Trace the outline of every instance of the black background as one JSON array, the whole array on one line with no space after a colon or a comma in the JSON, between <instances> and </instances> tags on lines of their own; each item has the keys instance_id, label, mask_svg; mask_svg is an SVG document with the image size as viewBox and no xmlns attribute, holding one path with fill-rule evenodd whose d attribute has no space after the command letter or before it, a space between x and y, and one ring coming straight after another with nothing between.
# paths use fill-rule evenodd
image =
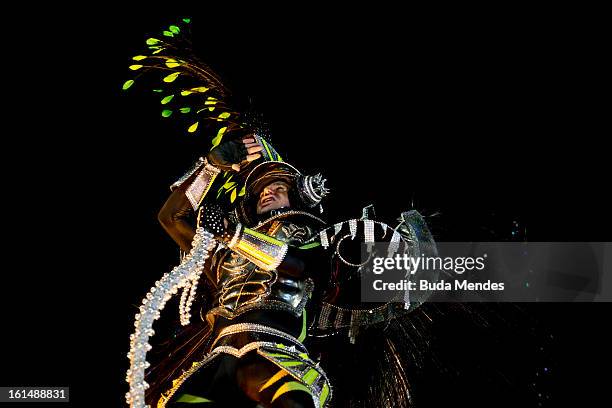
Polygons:
<instances>
[{"instance_id":1,"label":"black background","mask_svg":"<svg viewBox=\"0 0 612 408\"><path fill-rule=\"evenodd\" d=\"M99 6L45 9L38 7L7 17L4 53L5 117L3 174L5 178L5 264L2 283L3 337L2 385L69 385L74 406L119 406L127 389L124 380L133 315L141 297L155 280L176 263L177 250L155 219L172 183L202 153L205 145L160 117L157 100L122 94L120 85L131 76L129 59L143 50L145 38L187 14L193 17L195 42L201 57L220 73L235 92L252 98L271 124L274 144L288 161L305 170L326 172L334 194L328 207L330 220L359 215L364 204L375 203L378 215L389 221L413 205L426 215L441 212L430 221L439 240L512 240L512 231L531 241L608 241L607 159L603 141L609 134L602 125L604 106L602 29L595 10L558 9L471 9L397 10L381 5L350 9L319 7L241 8L231 3L182 12L149 5L132 10ZM503 327L493 329L496 342L486 342L483 332L443 318L438 325L441 352L449 357L458 346L479 360L455 357L456 374L427 372L414 394L421 407L446 403L508 405L515 394L528 393L526 400L554 407L566 401L591 405L602 391L599 370L607 368L609 304L523 305L528 318L515 333ZM535 387L545 396L535 400L525 386L545 363L554 371ZM505 386L477 368L494 360L512 379ZM544 353L526 353L534 343L545 348Z\"/></svg>"}]
</instances>

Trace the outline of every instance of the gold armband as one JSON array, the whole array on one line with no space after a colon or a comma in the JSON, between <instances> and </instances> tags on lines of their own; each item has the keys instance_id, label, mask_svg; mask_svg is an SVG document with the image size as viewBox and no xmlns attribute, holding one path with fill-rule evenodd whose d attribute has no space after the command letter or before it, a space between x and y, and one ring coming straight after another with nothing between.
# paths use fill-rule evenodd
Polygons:
<instances>
[{"instance_id":1,"label":"gold armband","mask_svg":"<svg viewBox=\"0 0 612 408\"><path fill-rule=\"evenodd\" d=\"M245 228L239 223L236 228L236 232L227 244L230 249L244 257L262 269L268 271L275 270L282 262L288 250L288 245L281 241L248 228Z\"/></svg>"}]
</instances>

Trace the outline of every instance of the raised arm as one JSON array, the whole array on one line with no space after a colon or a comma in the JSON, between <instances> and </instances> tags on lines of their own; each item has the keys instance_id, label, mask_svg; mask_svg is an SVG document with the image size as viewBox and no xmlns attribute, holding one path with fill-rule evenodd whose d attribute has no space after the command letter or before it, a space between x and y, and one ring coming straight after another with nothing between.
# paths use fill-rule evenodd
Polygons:
<instances>
[{"instance_id":1,"label":"raised arm","mask_svg":"<svg viewBox=\"0 0 612 408\"><path fill-rule=\"evenodd\" d=\"M191 248L191 243L195 234L195 226L191 224L189 219L193 212L192 206L185 193L185 189L181 188L177 188L171 194L163 206L158 215L158 219L164 229L183 251L189 252Z\"/></svg>"},{"instance_id":2,"label":"raised arm","mask_svg":"<svg viewBox=\"0 0 612 408\"><path fill-rule=\"evenodd\" d=\"M252 135L248 135L241 139L224 142L211 151L206 158L202 158L193 170L177 185L173 185L173 191L158 214L158 220L166 231L184 252L188 252L191 248L191 242L195 234L195 222L190 219L198 208L220 170L233 172L255 160L260 159L263 147Z\"/></svg>"}]
</instances>

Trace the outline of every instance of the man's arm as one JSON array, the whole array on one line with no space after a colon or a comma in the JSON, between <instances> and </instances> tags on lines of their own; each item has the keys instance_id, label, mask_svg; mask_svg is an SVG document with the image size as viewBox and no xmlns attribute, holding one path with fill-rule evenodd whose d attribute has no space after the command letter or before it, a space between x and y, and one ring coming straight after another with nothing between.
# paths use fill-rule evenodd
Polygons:
<instances>
[{"instance_id":1,"label":"man's arm","mask_svg":"<svg viewBox=\"0 0 612 408\"><path fill-rule=\"evenodd\" d=\"M191 250L191 243L195 234L195 228L189 223L188 218L193 211L192 205L186 197L184 188L178 188L173 191L163 206L158 215L158 219L164 229L183 251L188 252Z\"/></svg>"},{"instance_id":2,"label":"man's arm","mask_svg":"<svg viewBox=\"0 0 612 408\"><path fill-rule=\"evenodd\" d=\"M158 220L166 231L184 252L189 252L191 248L191 242L195 234L195 228L189 221L189 217L206 193L208 188L214 179L210 174L206 174L206 166L203 171L195 172L186 180L182 180L180 187L175 188L158 214ZM223 143L211 151L207 157L210 167L228 171L238 171L240 167L260 158L263 147L253 135L248 135L243 138ZM192 197L193 203L189 199L186 193L192 193L191 188L192 182L197 185L199 179L200 183L196 187L197 192L196 197ZM205 180L200 180L200 176L204 176Z\"/></svg>"}]
</instances>

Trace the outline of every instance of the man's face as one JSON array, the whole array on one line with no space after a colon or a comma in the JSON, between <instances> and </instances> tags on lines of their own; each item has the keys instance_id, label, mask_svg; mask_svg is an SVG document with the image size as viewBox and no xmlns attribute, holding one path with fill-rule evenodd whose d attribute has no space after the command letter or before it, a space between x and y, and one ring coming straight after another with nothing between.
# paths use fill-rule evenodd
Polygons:
<instances>
[{"instance_id":1,"label":"man's face","mask_svg":"<svg viewBox=\"0 0 612 408\"><path fill-rule=\"evenodd\" d=\"M258 215L269 211L283 207L289 207L290 205L288 195L289 188L288 184L282 181L275 181L266 186L261 192L256 209Z\"/></svg>"}]
</instances>

